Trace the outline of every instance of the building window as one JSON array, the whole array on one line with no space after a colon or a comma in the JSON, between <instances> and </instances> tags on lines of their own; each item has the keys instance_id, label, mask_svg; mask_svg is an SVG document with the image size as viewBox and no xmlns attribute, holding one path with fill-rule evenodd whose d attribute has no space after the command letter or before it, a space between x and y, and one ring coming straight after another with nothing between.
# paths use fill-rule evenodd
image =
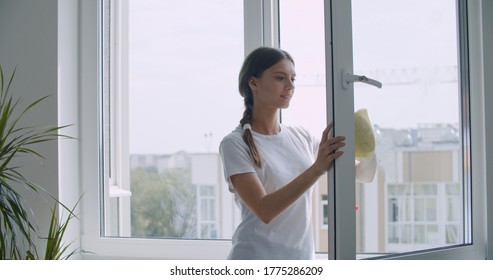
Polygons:
<instances>
[{"instance_id":1,"label":"building window","mask_svg":"<svg viewBox=\"0 0 493 280\"><path fill-rule=\"evenodd\" d=\"M322 226L325 228L329 227L328 226L328 218L329 220L328 211L328 196L326 195L322 195Z\"/></svg>"},{"instance_id":2,"label":"building window","mask_svg":"<svg viewBox=\"0 0 493 280\"><path fill-rule=\"evenodd\" d=\"M217 197L215 187L210 185L201 186L197 186L199 195L197 199L197 203L199 210L197 219L198 237L206 239L214 239L218 237L217 226L218 221L216 211L217 213Z\"/></svg>"},{"instance_id":3,"label":"building window","mask_svg":"<svg viewBox=\"0 0 493 280\"><path fill-rule=\"evenodd\" d=\"M104 50L103 55L105 80L104 84L105 163L104 236L191 239L230 239L239 219L238 211L224 179L218 153L219 140L236 126L241 116L241 105L236 83L238 71L244 56L243 1L224 0L185 2L176 1L126 0L122 1L104 0Z\"/></svg>"},{"instance_id":4,"label":"building window","mask_svg":"<svg viewBox=\"0 0 493 280\"><path fill-rule=\"evenodd\" d=\"M387 224L387 235L386 250L390 252L399 252L405 250L420 250L434 247L460 244L463 240L463 236L459 235L459 229L463 227L459 214L457 205L462 199L458 184L432 183L422 184L418 183L412 184L387 184L387 207L388 211Z\"/></svg>"}]
</instances>

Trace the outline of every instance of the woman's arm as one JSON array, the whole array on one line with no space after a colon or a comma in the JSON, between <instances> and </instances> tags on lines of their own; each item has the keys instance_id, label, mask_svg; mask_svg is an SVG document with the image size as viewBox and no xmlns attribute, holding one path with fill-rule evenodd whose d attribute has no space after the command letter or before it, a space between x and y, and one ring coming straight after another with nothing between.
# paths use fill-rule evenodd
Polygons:
<instances>
[{"instance_id":1,"label":"woman's arm","mask_svg":"<svg viewBox=\"0 0 493 280\"><path fill-rule=\"evenodd\" d=\"M232 175L230 178L232 184L238 194L253 213L264 223L268 223L285 209L292 204L320 178L326 171L330 169L334 160L341 156L344 152L336 150L344 145L345 138L341 136L333 137L330 134L333 126L331 122L323 132L316 160L310 167L286 185L279 189L271 193L267 194L261 182L255 173L247 173Z\"/></svg>"}]
</instances>

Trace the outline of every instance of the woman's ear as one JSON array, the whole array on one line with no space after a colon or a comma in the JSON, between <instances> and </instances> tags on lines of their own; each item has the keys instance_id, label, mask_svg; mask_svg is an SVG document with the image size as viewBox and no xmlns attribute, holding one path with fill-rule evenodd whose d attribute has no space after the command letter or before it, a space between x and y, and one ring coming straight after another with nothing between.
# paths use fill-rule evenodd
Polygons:
<instances>
[{"instance_id":1,"label":"woman's ear","mask_svg":"<svg viewBox=\"0 0 493 280\"><path fill-rule=\"evenodd\" d=\"M248 81L248 84L250 88L252 91L253 93L256 89L257 85L257 79L254 77L250 77Z\"/></svg>"}]
</instances>

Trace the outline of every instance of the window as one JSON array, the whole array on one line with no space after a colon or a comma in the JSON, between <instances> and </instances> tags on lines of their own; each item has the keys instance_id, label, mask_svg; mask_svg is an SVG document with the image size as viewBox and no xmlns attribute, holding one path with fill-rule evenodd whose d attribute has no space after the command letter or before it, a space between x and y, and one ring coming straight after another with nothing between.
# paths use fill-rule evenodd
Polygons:
<instances>
[{"instance_id":1,"label":"window","mask_svg":"<svg viewBox=\"0 0 493 280\"><path fill-rule=\"evenodd\" d=\"M118 237L172 238L181 239L230 239L239 219L232 195L228 195L218 154L219 140L236 126L241 115L241 104L235 80L244 55L243 36L243 2L218 0L210 1L198 1L192 6L189 2L141 0L116 1L106 0L104 4L105 17L104 58L110 83L104 88L107 138L105 149L110 155L106 170L109 195L105 196L104 235Z\"/></svg>"},{"instance_id":2,"label":"window","mask_svg":"<svg viewBox=\"0 0 493 280\"><path fill-rule=\"evenodd\" d=\"M322 195L322 225L324 228L328 226L329 213L328 212L328 196L326 195Z\"/></svg>"},{"instance_id":3,"label":"window","mask_svg":"<svg viewBox=\"0 0 493 280\"><path fill-rule=\"evenodd\" d=\"M197 208L199 208L197 220L197 228L198 232L197 237L204 239L214 239L218 237L218 230L217 209L218 209L216 195L215 186L197 186L199 195L197 202Z\"/></svg>"},{"instance_id":4,"label":"window","mask_svg":"<svg viewBox=\"0 0 493 280\"><path fill-rule=\"evenodd\" d=\"M343 104L348 95L339 91L342 60L347 58L347 35L357 37L358 25L354 23L355 31L342 28L352 12L345 1L298 1L307 4L299 6L296 0L265 1L219 1L214 7L218 13L215 19L181 21L168 29L158 24L164 18L148 16L143 21L148 29L159 27L152 37L167 29L173 35L187 37L184 32L173 32L180 28L189 31L204 27L205 23L224 28L227 34L237 36L228 40L235 52L230 59L211 59L215 63L224 63L225 67L205 68L208 75L200 78L202 88L187 82L195 96L165 90L177 75L169 72L169 68L156 66L158 57L169 59L180 57L180 50L189 50L193 65L180 60L185 69L205 69L200 64L211 57L193 57L198 53L205 53L204 48L220 48L216 40L203 36L189 44L179 45L176 40L166 45L153 44L151 38L143 39L132 46L132 36L145 36L132 31L132 14L146 9L152 15L151 4L174 3L169 9L182 8L182 14L190 17L192 8L177 1L108 1L116 9L104 10L96 4L100 1L85 1L80 4L83 16L99 9L101 15L111 15L111 24L105 26L114 40L128 40L128 49L107 48L111 51L104 70L97 65L92 65L91 58L98 57L97 36L90 40L81 40L83 54L81 75L87 79L81 85L83 93L89 93L82 98L83 118L82 131L91 131L82 143L84 172L81 179L91 203L84 203L83 248L102 256L185 259L224 258L229 250L228 238L232 233L232 224L238 221L235 212L225 217L223 208L235 206L223 198L225 188L215 151L220 135L225 135L238 121L242 106L241 102L234 108L213 107L218 110L231 110L212 120L206 118L208 112L204 105L210 102L233 104L239 100L234 82L244 54L257 45L279 45L292 53L297 63L298 98L303 100L282 114L282 122L307 124L314 134L330 120L347 119L359 105L368 106L363 102L365 93L376 96L372 89L355 83L355 103ZM473 213L485 213L479 205L471 205L471 193L481 194L482 190L475 186L467 192L467 184L474 175L465 173L471 151L466 149L470 128L462 119L463 101L457 91L457 122L420 123L405 129L380 125L376 133L391 135L393 149L389 156L395 180L388 180L385 162L377 171L378 192L366 192L373 185L355 184L350 160L343 161L319 184L314 211L321 230L318 234L318 242L324 242L330 258L349 258L387 255L391 253L454 245L448 248L459 258L467 256L479 259L478 254L454 250L460 244L479 246L478 230L469 225L479 226L481 219ZM152 181L163 197L174 193L172 203L177 204L173 229L156 235L144 225L140 225L141 232L132 228L134 220L145 221L132 214L133 201L144 194L136 182ZM160 127L168 138L183 133L192 133L172 147L162 147L156 152L151 149L157 140L147 136L152 127ZM373 78L409 72L411 77L422 75L411 68L398 68L395 73L374 71L358 64L356 57L360 57L355 39L355 71ZM190 105L187 110L168 115L166 120L180 120L187 124L181 127L163 126L156 113L167 113L182 104ZM207 95L202 90L213 75L234 83ZM84 39L97 29L96 21L87 19L81 30ZM438 70L464 78L461 60L457 67L447 66ZM296 38L316 40L307 52L295 46ZM132 49L142 53L153 50L159 54L143 60L132 57ZM98 143L86 140L99 135L99 117L105 121L105 132ZM140 72L147 75L138 83L122 83ZM147 88L153 73L160 73L156 87ZM231 16L238 25L225 24L219 21L226 14ZM98 85L94 72L110 74ZM376 243L366 238L379 235L378 250L368 249ZM423 163L442 167L438 173L429 171ZM102 115L94 114L100 100L105 107ZM305 37L295 37L296 20ZM170 103L154 102L163 96L172 97ZM138 105L146 105L146 110L140 113L131 108ZM101 143L111 148L112 154L103 153ZM104 163L105 176L98 175L100 163ZM103 212L94 207L102 197ZM217 72L234 66L234 70L222 75ZM154 67L137 67L144 60ZM104 99L98 99L93 92L104 92ZM229 7L228 13L219 12L218 7ZM211 129L221 123L226 131ZM353 1L353 9L366 4ZM373 123L380 123L380 119L370 114ZM114 62L127 63L127 68L121 68ZM142 137L145 144L139 146L137 137ZM441 119L445 115L431 115L432 119ZM440 79L449 80L450 76L439 74ZM311 20L300 20L299 12ZM106 186L99 194L95 186ZM346 127L338 126L336 132L343 132ZM341 222L354 219L355 224ZM423 145L417 149L416 139ZM128 114L121 114L127 105ZM213 125L205 130L204 123ZM127 179L121 171L127 169ZM138 121L139 114L146 121ZM127 28L128 33L117 30ZM325 34L325 39L316 35ZM224 78L231 73L234 77Z\"/></svg>"},{"instance_id":5,"label":"window","mask_svg":"<svg viewBox=\"0 0 493 280\"><path fill-rule=\"evenodd\" d=\"M424 1L374 1L370 3L356 0L349 3L333 3L332 8L332 64L334 107L334 121L352 120L351 109L366 108L375 127L377 170L372 182L358 183L355 189L349 187L353 180L345 171L353 168L354 163L347 159L340 161L335 172L335 193L339 195L334 203L345 219L356 219L355 237L341 233L352 230L350 226L336 224L336 244L355 245L354 250L357 258L414 256L453 251L466 252L475 249L478 254L482 251L478 238L474 245L472 236L479 233L482 227L473 227L471 220L474 207L482 205L479 199L472 203L471 194L475 188L471 181L471 144L470 133L471 119L467 45L465 1L436 1L432 4ZM346 73L360 75L382 82L382 89L363 83L347 84L343 82ZM362 201L357 214L351 214L348 206L343 205L353 201ZM339 126L338 133L353 135L354 131L351 126ZM335 254L336 258L354 258L349 249ZM453 198L446 191L452 185L458 191ZM447 218L447 212L453 212L457 218L453 224ZM450 198L455 204L447 203Z\"/></svg>"},{"instance_id":6,"label":"window","mask_svg":"<svg viewBox=\"0 0 493 280\"><path fill-rule=\"evenodd\" d=\"M368 231L357 237L365 240L357 250L362 256L367 253L401 253L460 244L470 244L471 240L468 234L470 227L465 218L471 210L467 195L470 191L471 184L467 179L470 171L467 167L469 143L460 126L468 126L467 105L467 92L461 92L460 79L468 79L459 73L458 16L455 0L436 1L431 3L424 1L403 1L398 5L394 2L381 0L370 5L366 2L354 0L352 4L352 14L354 73L362 73L382 82L384 86L380 89L354 83L354 109L366 108L371 116L377 140L377 149L376 153L379 171L374 181L363 186L360 194L368 207L360 209L365 214L356 222L361 223L366 219L365 226ZM446 184L453 184L461 190L456 199L456 204L447 204ZM388 207L392 219L380 219L381 213L371 206L386 202L390 203ZM456 224L452 225L446 219L447 206L459 216ZM386 200L371 192L378 193L380 188L386 189ZM382 242L369 233L376 231L388 241ZM383 224L387 231L374 230L374 222ZM370 30L379 30L375 36L368 36ZM391 194L393 188L397 188L397 194ZM409 26L411 20L416 22Z\"/></svg>"}]
</instances>

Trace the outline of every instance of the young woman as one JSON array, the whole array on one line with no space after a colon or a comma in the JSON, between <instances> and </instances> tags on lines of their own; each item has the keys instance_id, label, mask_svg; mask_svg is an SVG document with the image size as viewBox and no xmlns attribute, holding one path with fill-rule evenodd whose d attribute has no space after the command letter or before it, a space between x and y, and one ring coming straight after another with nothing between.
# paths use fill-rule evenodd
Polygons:
<instances>
[{"instance_id":1,"label":"young woman","mask_svg":"<svg viewBox=\"0 0 493 280\"><path fill-rule=\"evenodd\" d=\"M332 165L333 161L344 153L337 150L343 146L345 138L341 136L331 137L332 123L323 131L321 140L317 141L304 129L296 127L290 127L280 123L278 119L279 109L287 109L294 94L295 68L293 58L285 51L274 48L261 47L249 54L245 60L239 75L239 92L244 99L245 109L239 126L222 140L220 148L226 179L238 205L241 209L242 220L233 237L233 246L228 259L314 259L314 245L311 221L311 200L312 186Z\"/></svg>"}]
</instances>

